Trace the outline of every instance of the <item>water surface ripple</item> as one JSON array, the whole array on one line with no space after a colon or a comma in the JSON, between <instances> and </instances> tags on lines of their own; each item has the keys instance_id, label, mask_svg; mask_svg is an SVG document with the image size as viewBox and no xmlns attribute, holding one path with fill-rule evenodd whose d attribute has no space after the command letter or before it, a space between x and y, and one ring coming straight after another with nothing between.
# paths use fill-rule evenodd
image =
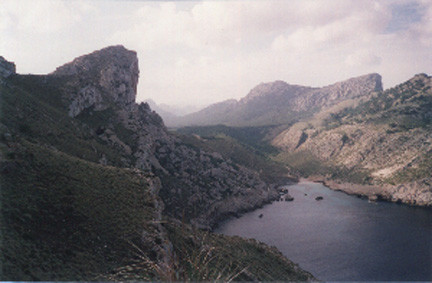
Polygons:
<instances>
[{"instance_id":1,"label":"water surface ripple","mask_svg":"<svg viewBox=\"0 0 432 283\"><path fill-rule=\"evenodd\" d=\"M318 183L303 181L295 185L287 186L289 193L296 199L291 202L276 202L237 218L224 221L215 232L230 235L237 235L255 239L277 247L284 255L321 280L330 281L432 281L432 209L408 206L382 202L374 203L331 190ZM320 202L314 199L318 196L324 196Z\"/></svg>"}]
</instances>

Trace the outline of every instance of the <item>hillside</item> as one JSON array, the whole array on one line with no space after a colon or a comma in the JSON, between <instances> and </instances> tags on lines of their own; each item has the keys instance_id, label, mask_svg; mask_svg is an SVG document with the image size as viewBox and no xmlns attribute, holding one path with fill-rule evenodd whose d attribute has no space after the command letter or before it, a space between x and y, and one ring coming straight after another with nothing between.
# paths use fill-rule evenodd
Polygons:
<instances>
[{"instance_id":1,"label":"hillside","mask_svg":"<svg viewBox=\"0 0 432 283\"><path fill-rule=\"evenodd\" d=\"M1 280L36 281L58 281L95 280L99 281L150 280L197 281L213 279L228 280L312 280L313 276L301 270L275 250L259 243L242 239L212 235L195 227L208 229L225 217L260 206L279 196L275 186L263 180L258 172L235 162L210 148L188 143L167 131L161 118L144 103L138 105L135 101L139 70L137 54L120 46L113 46L80 57L47 75L15 75L15 65L1 58L0 62L1 196ZM241 256L234 258L227 257L227 248L234 245L241 248ZM267 267L269 274L260 268L267 263L273 263Z\"/></svg>"},{"instance_id":2,"label":"hillside","mask_svg":"<svg viewBox=\"0 0 432 283\"><path fill-rule=\"evenodd\" d=\"M348 193L365 196L373 200L382 199L414 205L428 206L432 205L432 197L430 168L432 123L431 118L431 78L425 74L416 75L412 79L393 88L383 91L380 76L376 74L370 74L321 88L314 88L290 85L280 81L259 85L240 101L232 101L216 104L190 116L189 126L178 129L179 132L194 134L204 137L228 137L251 147L277 162L290 168L293 175L298 175L320 181L337 190L342 190ZM212 124L214 121L223 125L205 126L191 126L195 124Z\"/></svg>"},{"instance_id":3,"label":"hillside","mask_svg":"<svg viewBox=\"0 0 432 283\"><path fill-rule=\"evenodd\" d=\"M328 86L320 88L315 88L288 84L282 81L261 84L252 89L247 96L238 101L234 100L230 100L212 105L198 112L181 117L174 123L168 126L199 126L223 124L229 126L261 126L289 124L345 100L358 98L368 94L373 91L381 91L382 87L381 76L377 74L370 74L354 78Z\"/></svg>"},{"instance_id":4,"label":"hillside","mask_svg":"<svg viewBox=\"0 0 432 283\"><path fill-rule=\"evenodd\" d=\"M338 107L334 112L321 113L294 125L283 132L273 140L272 144L283 151L277 159L292 166L306 175L322 175L314 178L324 181L332 187L372 198L382 198L397 202L419 205L432 205L431 169L432 139L432 114L430 110L432 105L432 78L420 73L408 81L386 91L375 93L368 99L348 107ZM349 183L364 185L354 189Z\"/></svg>"}]
</instances>

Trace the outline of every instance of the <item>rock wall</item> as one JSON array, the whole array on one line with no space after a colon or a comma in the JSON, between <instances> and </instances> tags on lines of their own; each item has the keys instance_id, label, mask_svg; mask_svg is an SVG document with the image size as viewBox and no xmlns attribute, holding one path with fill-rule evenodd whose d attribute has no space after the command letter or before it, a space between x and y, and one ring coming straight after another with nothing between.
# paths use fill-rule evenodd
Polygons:
<instances>
[{"instance_id":1,"label":"rock wall","mask_svg":"<svg viewBox=\"0 0 432 283\"><path fill-rule=\"evenodd\" d=\"M67 91L65 98L69 105L69 116L74 117L78 115L86 108L93 107L97 110L104 110L112 104L123 106L135 102L137 86L139 75L138 60L136 52L125 49L123 46L111 46L84 56L79 57L67 64L56 69L51 75L58 77L66 77L70 78Z\"/></svg>"}]
</instances>

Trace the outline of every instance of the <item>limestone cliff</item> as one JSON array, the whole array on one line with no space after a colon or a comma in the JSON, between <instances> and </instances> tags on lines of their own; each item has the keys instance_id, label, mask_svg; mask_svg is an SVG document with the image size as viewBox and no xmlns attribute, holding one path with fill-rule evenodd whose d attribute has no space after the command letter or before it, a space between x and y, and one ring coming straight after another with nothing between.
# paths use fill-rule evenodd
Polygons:
<instances>
[{"instance_id":1,"label":"limestone cliff","mask_svg":"<svg viewBox=\"0 0 432 283\"><path fill-rule=\"evenodd\" d=\"M61 77L68 77L69 80L67 84L68 90L64 97L69 104L69 115L75 117L86 108L93 106L97 110L107 109L112 102L123 107L135 101L139 72L136 52L127 50L122 46L112 46L82 57L77 58L70 63L56 69L51 75Z\"/></svg>"}]
</instances>

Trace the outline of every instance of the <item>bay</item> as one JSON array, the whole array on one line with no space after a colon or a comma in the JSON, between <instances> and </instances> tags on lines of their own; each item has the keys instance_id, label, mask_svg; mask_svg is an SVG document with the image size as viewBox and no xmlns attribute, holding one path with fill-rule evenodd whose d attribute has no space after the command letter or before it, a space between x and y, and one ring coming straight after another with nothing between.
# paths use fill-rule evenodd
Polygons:
<instances>
[{"instance_id":1,"label":"bay","mask_svg":"<svg viewBox=\"0 0 432 283\"><path fill-rule=\"evenodd\" d=\"M313 274L318 280L333 281L432 281L432 209L382 202L372 203L356 197L333 191L318 183L303 181L298 184L287 186L290 195L294 197L294 201L290 202L282 201L273 203L243 215L239 218L233 218L221 223L215 232L225 234L253 238L278 248L285 256ZM315 200L319 196L324 198L319 201Z\"/></svg>"}]
</instances>

